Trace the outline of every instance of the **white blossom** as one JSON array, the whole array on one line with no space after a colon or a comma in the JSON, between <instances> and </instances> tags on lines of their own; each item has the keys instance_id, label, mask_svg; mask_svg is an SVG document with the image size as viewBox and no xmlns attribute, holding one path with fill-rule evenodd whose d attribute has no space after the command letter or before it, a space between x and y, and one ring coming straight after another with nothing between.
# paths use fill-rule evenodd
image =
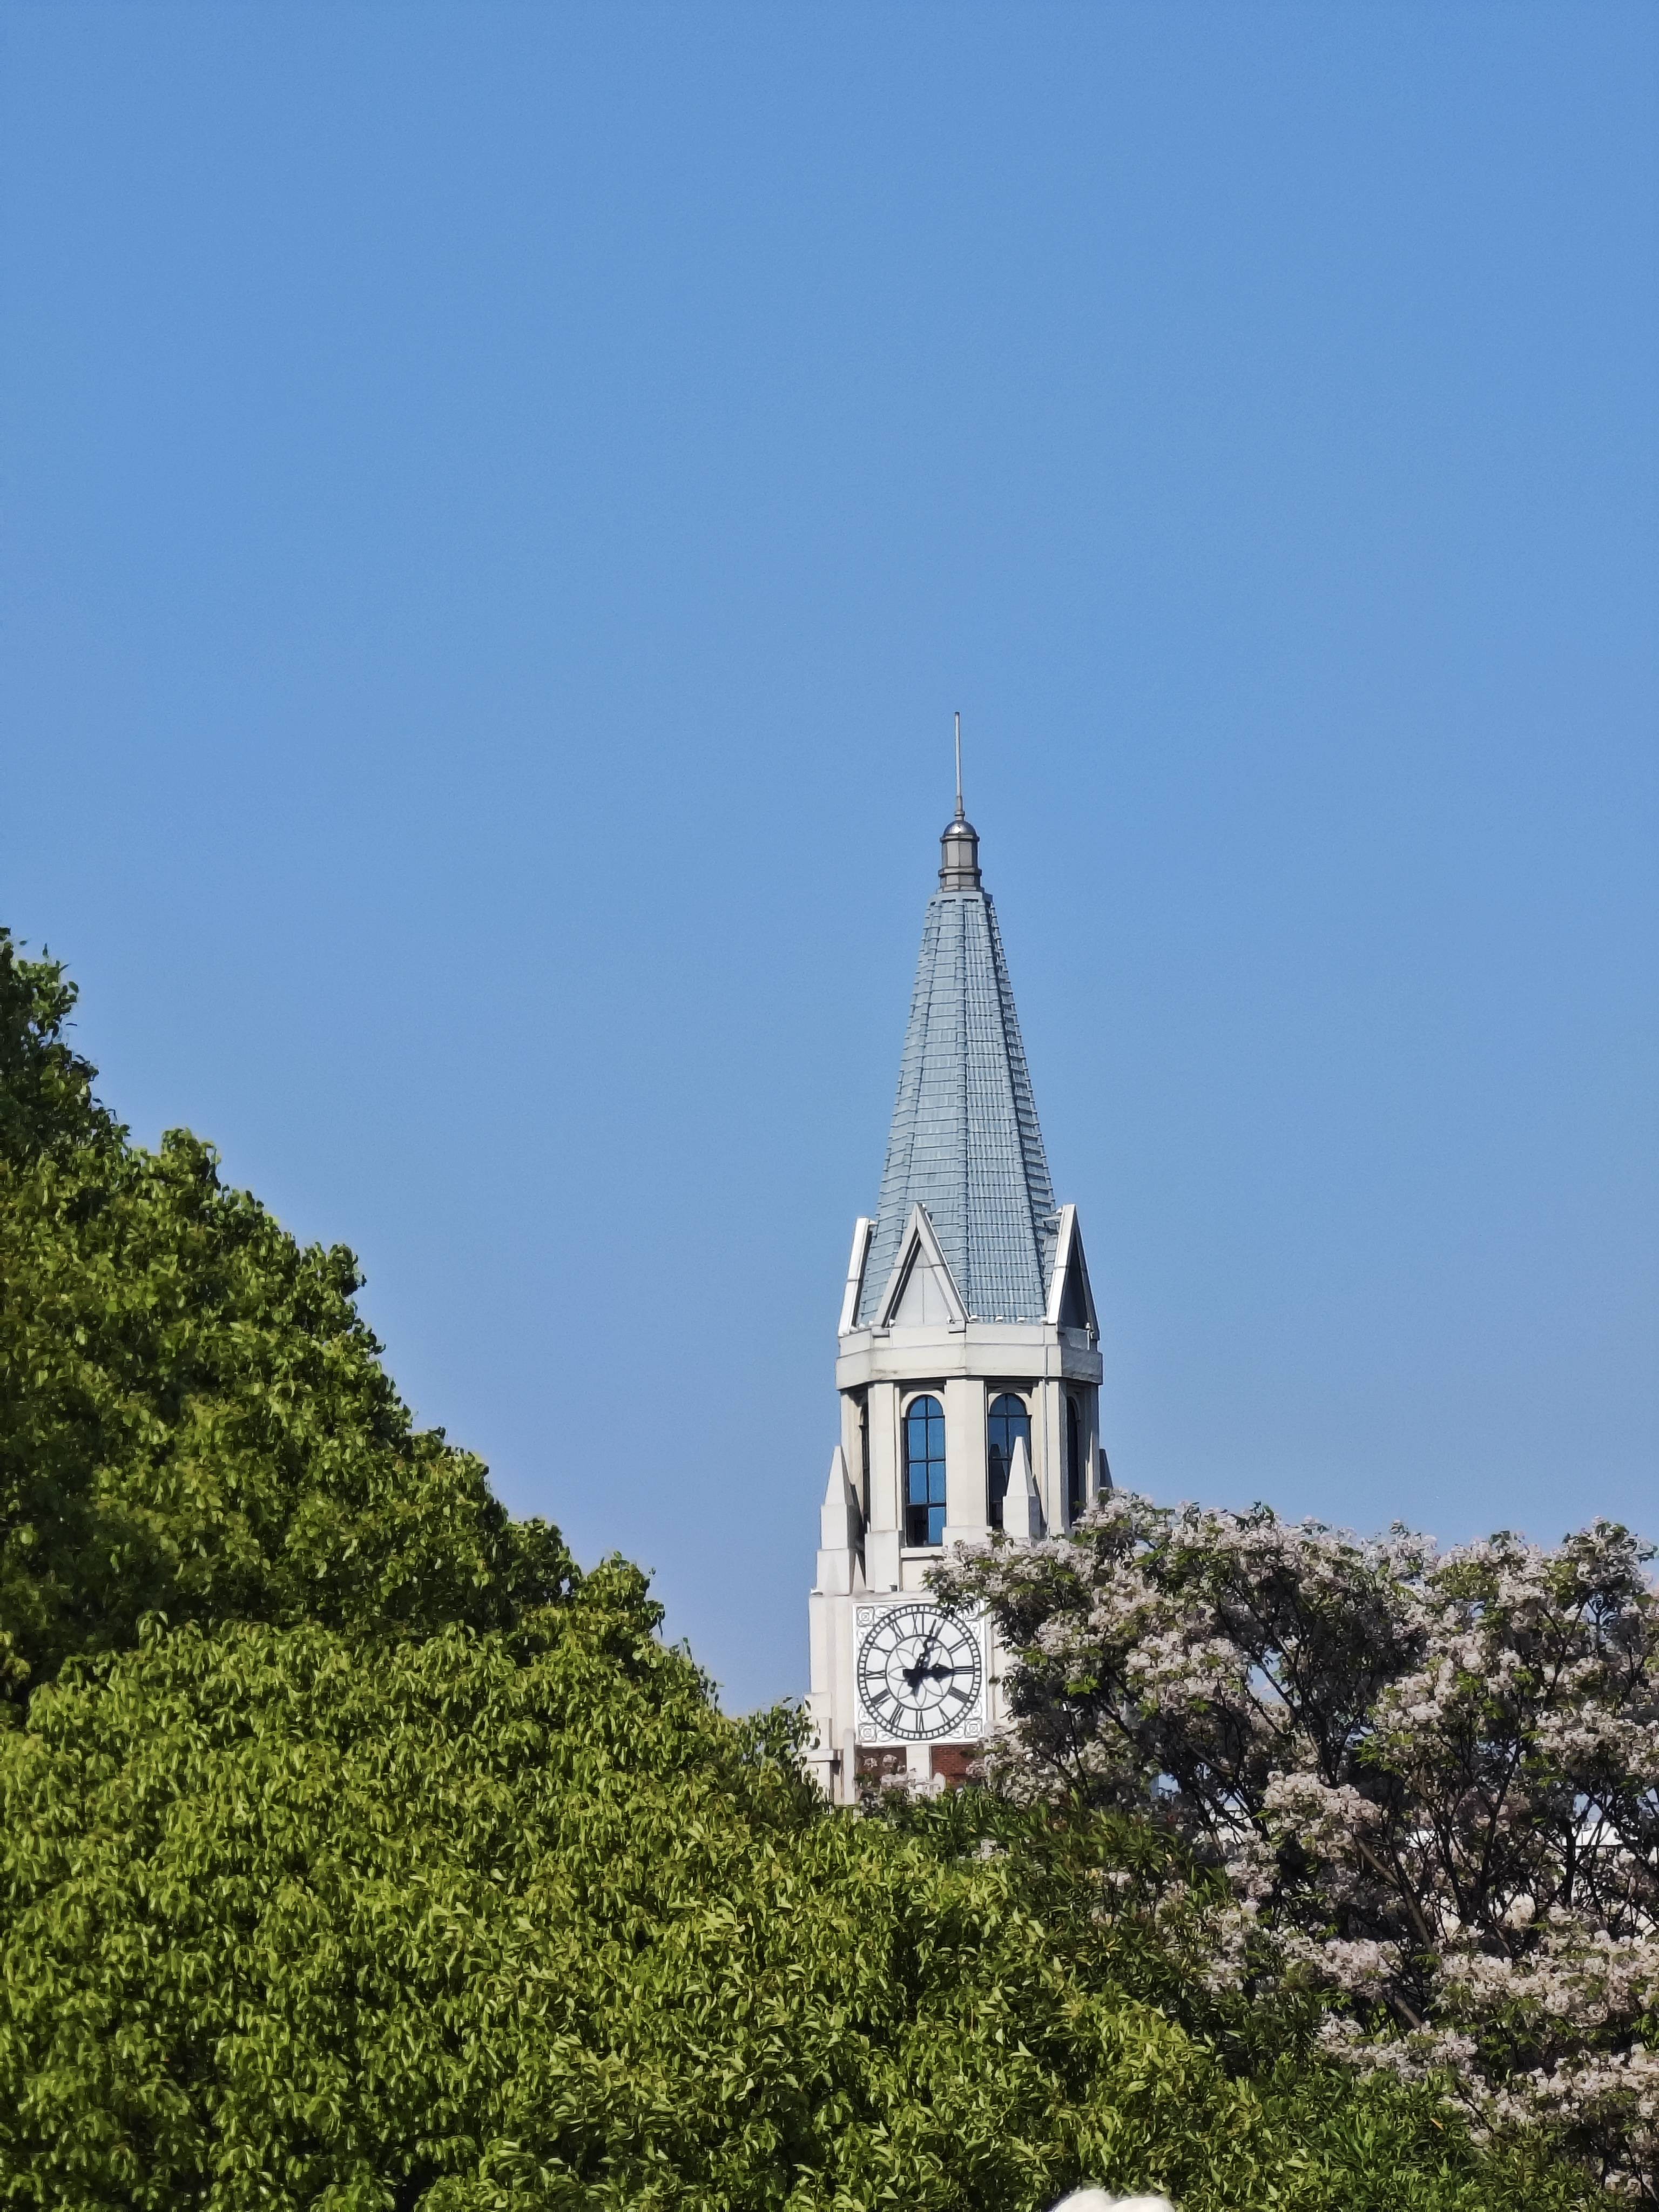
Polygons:
<instances>
[{"instance_id":1,"label":"white blossom","mask_svg":"<svg viewBox=\"0 0 1659 2212\"><path fill-rule=\"evenodd\" d=\"M1228 1904L1208 1907L1204 1977L1211 1987L1270 1990L1292 1975L1326 1992L1325 2047L1348 2063L1441 2085L1484 2133L1543 2124L1620 2195L1659 2197L1659 1603L1645 1571L1650 1554L1624 1529L1601 1522L1546 1551L1505 1533L1445 1553L1402 1528L1368 1540L1319 1524L1150 1503L1115 1492L1066 1534L1026 1547L1000 1539L950 1561L934 1577L946 1596L988 1605L1013 1656L1005 1682L1016 1726L986 1760L992 1781L1024 1798L1065 1793L1100 1806L1151 1808L1225 1879Z\"/></svg>"}]
</instances>

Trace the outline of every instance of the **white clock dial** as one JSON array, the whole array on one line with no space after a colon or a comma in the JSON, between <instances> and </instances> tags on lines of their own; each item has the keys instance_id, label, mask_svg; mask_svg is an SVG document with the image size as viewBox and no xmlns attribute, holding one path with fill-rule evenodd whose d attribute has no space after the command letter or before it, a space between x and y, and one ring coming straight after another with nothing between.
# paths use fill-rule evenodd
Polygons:
<instances>
[{"instance_id":1,"label":"white clock dial","mask_svg":"<svg viewBox=\"0 0 1659 2212\"><path fill-rule=\"evenodd\" d=\"M936 1606L917 1603L883 1608L860 1641L857 1664L858 1694L861 1708L885 1734L905 1740L925 1741L950 1735L981 1703L984 1664L979 1637L972 1625Z\"/></svg>"}]
</instances>

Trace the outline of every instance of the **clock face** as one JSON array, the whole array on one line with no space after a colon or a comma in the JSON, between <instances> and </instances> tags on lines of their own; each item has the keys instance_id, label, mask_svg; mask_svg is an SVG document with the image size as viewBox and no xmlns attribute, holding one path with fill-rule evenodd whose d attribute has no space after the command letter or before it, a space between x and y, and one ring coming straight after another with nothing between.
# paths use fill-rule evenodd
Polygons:
<instances>
[{"instance_id":1,"label":"clock face","mask_svg":"<svg viewBox=\"0 0 1659 2212\"><path fill-rule=\"evenodd\" d=\"M976 1735L983 1683L983 1658L980 1638L971 1624L933 1604L913 1603L878 1609L858 1644L857 1682L860 1705L884 1735L903 1740L923 1741L948 1736L960 1729L966 1716L973 1713Z\"/></svg>"}]
</instances>

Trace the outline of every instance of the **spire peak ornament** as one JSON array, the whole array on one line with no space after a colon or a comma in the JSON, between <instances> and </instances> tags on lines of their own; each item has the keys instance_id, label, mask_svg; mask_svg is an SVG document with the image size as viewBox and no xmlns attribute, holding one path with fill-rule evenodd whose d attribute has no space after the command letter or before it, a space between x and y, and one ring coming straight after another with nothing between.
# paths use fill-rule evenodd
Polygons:
<instances>
[{"instance_id":1,"label":"spire peak ornament","mask_svg":"<svg viewBox=\"0 0 1659 2212\"><path fill-rule=\"evenodd\" d=\"M963 804L961 744L961 717L959 710L955 716L956 803L955 815L941 836L940 888L948 890L978 890L983 886L979 864L977 833L966 819Z\"/></svg>"}]
</instances>

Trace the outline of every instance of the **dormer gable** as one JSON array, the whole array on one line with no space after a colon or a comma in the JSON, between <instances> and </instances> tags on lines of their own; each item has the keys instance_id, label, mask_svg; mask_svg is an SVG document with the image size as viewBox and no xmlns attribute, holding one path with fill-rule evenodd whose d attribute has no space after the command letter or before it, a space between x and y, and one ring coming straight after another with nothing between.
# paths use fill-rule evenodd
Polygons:
<instances>
[{"instance_id":1,"label":"dormer gable","mask_svg":"<svg viewBox=\"0 0 1659 2212\"><path fill-rule=\"evenodd\" d=\"M1046 1317L1049 1325L1089 1331L1092 1341L1098 1339L1098 1325L1075 1206L1069 1203L1060 1209Z\"/></svg>"},{"instance_id":2,"label":"dormer gable","mask_svg":"<svg viewBox=\"0 0 1659 2212\"><path fill-rule=\"evenodd\" d=\"M926 1209L919 1204L914 1206L899 1243L898 1256L876 1310L876 1327L884 1329L896 1327L965 1328L969 1317L966 1309Z\"/></svg>"}]
</instances>

